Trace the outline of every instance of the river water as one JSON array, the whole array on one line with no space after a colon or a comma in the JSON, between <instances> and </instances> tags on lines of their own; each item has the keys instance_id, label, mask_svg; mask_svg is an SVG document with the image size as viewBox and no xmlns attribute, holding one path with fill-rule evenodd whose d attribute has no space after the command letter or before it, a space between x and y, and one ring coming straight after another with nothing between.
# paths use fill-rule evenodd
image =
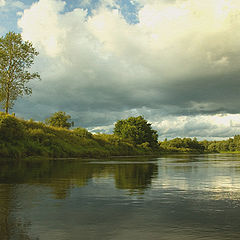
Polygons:
<instances>
[{"instance_id":1,"label":"river water","mask_svg":"<svg viewBox=\"0 0 240 240\"><path fill-rule=\"evenodd\" d=\"M122 240L130 239L145 240L157 239L166 240L205 240L240 239L240 155L234 154L210 154L206 155L169 155L158 157L95 159L58 159L54 160L42 159L35 159L26 161L0 160L0 240L86 240L90 239L105 240L111 239Z\"/></svg>"}]
</instances>

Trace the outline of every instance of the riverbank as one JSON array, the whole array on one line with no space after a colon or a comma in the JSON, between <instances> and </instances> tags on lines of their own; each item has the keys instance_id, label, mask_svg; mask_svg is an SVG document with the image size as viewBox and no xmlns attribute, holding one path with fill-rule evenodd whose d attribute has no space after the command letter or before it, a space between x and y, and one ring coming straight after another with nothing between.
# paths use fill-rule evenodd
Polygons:
<instances>
[{"instance_id":1,"label":"riverbank","mask_svg":"<svg viewBox=\"0 0 240 240\"><path fill-rule=\"evenodd\" d=\"M92 134L83 128L76 128L72 130L48 126L41 122L36 122L32 120L23 120L10 115L0 114L0 157L7 157L20 158L32 156L57 157L105 157L114 156L151 155L157 152L144 145L135 145L116 136L108 134Z\"/></svg>"},{"instance_id":2,"label":"riverbank","mask_svg":"<svg viewBox=\"0 0 240 240\"><path fill-rule=\"evenodd\" d=\"M148 141L141 144L136 144L133 140L125 139L114 134L92 134L85 129L80 127L70 130L63 128L49 126L42 122L38 122L31 120L25 120L17 118L14 116L0 113L0 157L11 158L24 158L34 156L56 158L96 158L118 156L131 156L168 154L183 153L181 154L198 153L240 153L240 136L237 135L227 140L219 141L199 141L195 138L176 138L159 142L152 147L151 146Z\"/></svg>"}]
</instances>

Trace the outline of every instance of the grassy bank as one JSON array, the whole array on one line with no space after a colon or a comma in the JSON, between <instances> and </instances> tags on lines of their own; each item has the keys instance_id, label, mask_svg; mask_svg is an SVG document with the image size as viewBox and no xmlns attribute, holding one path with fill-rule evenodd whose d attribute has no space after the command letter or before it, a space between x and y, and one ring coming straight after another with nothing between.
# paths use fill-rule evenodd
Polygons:
<instances>
[{"instance_id":1,"label":"grassy bank","mask_svg":"<svg viewBox=\"0 0 240 240\"><path fill-rule=\"evenodd\" d=\"M83 128L76 128L72 130L49 126L41 122L36 122L32 120L25 120L17 118L14 116L5 114L0 112L0 157L20 158L32 156L57 157L94 157L125 156L148 155L155 155L160 153L164 154L175 153L240 153L240 136L238 135L223 141L199 141L195 138L177 138L160 142L151 148L149 142L145 142L141 144L137 144L132 139L131 141L113 134L92 134Z\"/></svg>"},{"instance_id":2,"label":"grassy bank","mask_svg":"<svg viewBox=\"0 0 240 240\"><path fill-rule=\"evenodd\" d=\"M139 145L137 146L129 142L125 141L114 135L100 134L93 135L84 128L77 128L73 130L70 130L62 128L50 127L41 122L35 122L31 120L22 120L11 115L7 115L0 113L0 157L11 157L18 158L32 156L59 157L98 157L117 156L153 154L153 151L148 147L144 145Z\"/></svg>"}]
</instances>

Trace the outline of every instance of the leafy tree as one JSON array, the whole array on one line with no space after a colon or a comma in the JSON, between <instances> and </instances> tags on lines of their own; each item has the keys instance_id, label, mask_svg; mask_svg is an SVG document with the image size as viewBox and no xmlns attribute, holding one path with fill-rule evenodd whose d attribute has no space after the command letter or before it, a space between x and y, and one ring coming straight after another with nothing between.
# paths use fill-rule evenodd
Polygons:
<instances>
[{"instance_id":1,"label":"leafy tree","mask_svg":"<svg viewBox=\"0 0 240 240\"><path fill-rule=\"evenodd\" d=\"M137 116L139 117L131 117L127 119L120 120L115 124L114 133L116 135L124 139L131 140L134 144L139 145L148 142L150 147L153 148L158 146L158 141L157 143L158 138L157 131L153 130L150 123L149 123L141 116Z\"/></svg>"},{"instance_id":2,"label":"leafy tree","mask_svg":"<svg viewBox=\"0 0 240 240\"><path fill-rule=\"evenodd\" d=\"M60 127L69 129L70 127L74 125L74 122L70 122L68 121L72 118L71 117L70 115L66 115L66 113L61 111L57 112L55 112L51 117L46 119L45 121L47 125L53 126L56 127Z\"/></svg>"},{"instance_id":3,"label":"leafy tree","mask_svg":"<svg viewBox=\"0 0 240 240\"><path fill-rule=\"evenodd\" d=\"M9 110L13 107L15 101L18 97L22 97L24 94L29 95L32 93L32 89L26 86L29 81L36 78L40 79L40 76L37 72L31 73L28 71L31 66L34 62L34 57L38 55L38 53L30 42L22 40L21 34L17 34L13 32L8 32L5 36L0 38L0 101L2 106L5 110L7 115Z\"/></svg>"}]
</instances>

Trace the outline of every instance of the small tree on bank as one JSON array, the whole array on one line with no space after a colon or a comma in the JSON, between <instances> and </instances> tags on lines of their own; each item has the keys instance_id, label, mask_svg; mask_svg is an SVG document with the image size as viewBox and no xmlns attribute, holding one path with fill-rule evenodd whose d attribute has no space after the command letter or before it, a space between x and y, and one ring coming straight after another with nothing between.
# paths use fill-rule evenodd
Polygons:
<instances>
[{"instance_id":1,"label":"small tree on bank","mask_svg":"<svg viewBox=\"0 0 240 240\"><path fill-rule=\"evenodd\" d=\"M158 146L158 136L157 131L153 130L150 123L149 123L141 116L137 116L139 117L131 117L127 119L120 120L116 122L114 130L114 134L124 139L130 140L131 141L135 144L137 145L144 144L148 143L151 148L154 148Z\"/></svg>"},{"instance_id":2,"label":"small tree on bank","mask_svg":"<svg viewBox=\"0 0 240 240\"><path fill-rule=\"evenodd\" d=\"M34 62L34 57L38 55L38 53L33 46L31 42L27 41L23 41L21 34L17 34L13 32L8 32L5 36L0 38L0 102L7 115L9 111L13 106L18 97L22 97L24 94L29 95L32 93L32 89L25 85L32 79L40 79L40 76L37 72L31 73L28 71Z\"/></svg>"},{"instance_id":3,"label":"small tree on bank","mask_svg":"<svg viewBox=\"0 0 240 240\"><path fill-rule=\"evenodd\" d=\"M56 127L60 127L69 129L70 127L74 125L74 122L69 122L71 118L71 116L66 114L65 112L59 111L60 112L55 112L51 117L46 119L45 122L48 125Z\"/></svg>"}]
</instances>

